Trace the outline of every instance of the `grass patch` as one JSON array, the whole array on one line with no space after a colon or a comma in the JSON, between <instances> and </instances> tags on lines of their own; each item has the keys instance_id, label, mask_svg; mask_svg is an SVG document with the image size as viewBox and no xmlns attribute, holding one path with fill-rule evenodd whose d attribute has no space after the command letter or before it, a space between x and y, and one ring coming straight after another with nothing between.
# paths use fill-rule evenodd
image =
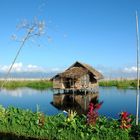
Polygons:
<instances>
[{"instance_id":1,"label":"grass patch","mask_svg":"<svg viewBox=\"0 0 140 140\"><path fill-rule=\"evenodd\" d=\"M82 115L81 117L77 115L71 119L69 119L65 116L63 114L59 114L54 116L46 116L44 115L40 112L33 112L29 110L23 110L16 108L10 107L6 109L1 106L0 107L0 133L10 133L19 136L23 136L33 138L43 139L56 140L109 140L113 140L111 139L118 140L129 140L139 138L140 134L139 129L140 131L140 124L137 128L134 123L133 121L132 125L132 129L124 130L120 128L120 123L118 120L112 119L108 119L105 117L99 117L96 123L97 124L93 126L87 125L86 120L86 116Z\"/></svg>"},{"instance_id":2,"label":"grass patch","mask_svg":"<svg viewBox=\"0 0 140 140\"><path fill-rule=\"evenodd\" d=\"M104 80L106 81L101 81L99 82L99 86L109 87L114 86L116 86L118 88L136 88L137 85L137 81L135 80Z\"/></svg>"},{"instance_id":3,"label":"grass patch","mask_svg":"<svg viewBox=\"0 0 140 140\"><path fill-rule=\"evenodd\" d=\"M27 80L23 81L25 80L21 81L17 81L19 80L15 81L8 81L4 84L3 88L10 89L14 89L23 87L27 87L37 89L46 89L50 87L52 87L52 82L47 80L37 80L33 81ZM0 81L0 87L2 85L4 81Z\"/></svg>"}]
</instances>

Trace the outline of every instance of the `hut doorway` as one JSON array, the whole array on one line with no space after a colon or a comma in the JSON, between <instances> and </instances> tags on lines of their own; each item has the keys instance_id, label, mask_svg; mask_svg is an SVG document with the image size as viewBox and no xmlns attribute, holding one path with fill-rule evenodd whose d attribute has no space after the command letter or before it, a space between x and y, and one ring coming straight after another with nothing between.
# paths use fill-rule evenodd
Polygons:
<instances>
[{"instance_id":1,"label":"hut doorway","mask_svg":"<svg viewBox=\"0 0 140 140\"><path fill-rule=\"evenodd\" d=\"M73 82L72 78L66 78L65 81L66 81L65 84L65 88L71 88L73 84Z\"/></svg>"},{"instance_id":2,"label":"hut doorway","mask_svg":"<svg viewBox=\"0 0 140 140\"><path fill-rule=\"evenodd\" d=\"M76 80L72 78L66 78L65 81L65 88L74 88L75 86Z\"/></svg>"}]
</instances>

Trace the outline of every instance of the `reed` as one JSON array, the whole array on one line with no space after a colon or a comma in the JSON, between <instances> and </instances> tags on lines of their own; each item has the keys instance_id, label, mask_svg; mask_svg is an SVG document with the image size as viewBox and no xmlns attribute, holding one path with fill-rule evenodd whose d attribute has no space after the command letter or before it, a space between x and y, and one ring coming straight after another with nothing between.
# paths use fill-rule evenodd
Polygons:
<instances>
[{"instance_id":1,"label":"reed","mask_svg":"<svg viewBox=\"0 0 140 140\"><path fill-rule=\"evenodd\" d=\"M105 81L101 81L99 82L99 86L110 87L114 86L118 88L136 88L137 84L137 81L135 80L103 80Z\"/></svg>"},{"instance_id":2,"label":"reed","mask_svg":"<svg viewBox=\"0 0 140 140\"><path fill-rule=\"evenodd\" d=\"M14 79L13 81L9 81L4 84L3 88L10 89L14 89L23 87L27 87L37 89L46 89L50 87L52 87L52 82L48 80L31 80L33 81L29 80L21 80L23 81L17 80L15 81ZM4 81L0 81L0 86L1 86Z\"/></svg>"}]
</instances>

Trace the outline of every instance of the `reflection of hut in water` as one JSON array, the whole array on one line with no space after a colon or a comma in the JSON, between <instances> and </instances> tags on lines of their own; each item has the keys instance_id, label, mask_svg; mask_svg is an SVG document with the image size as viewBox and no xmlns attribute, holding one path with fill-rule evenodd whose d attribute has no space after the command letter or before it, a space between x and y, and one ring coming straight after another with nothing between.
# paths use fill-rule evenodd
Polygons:
<instances>
[{"instance_id":1,"label":"reflection of hut in water","mask_svg":"<svg viewBox=\"0 0 140 140\"><path fill-rule=\"evenodd\" d=\"M59 94L54 94L53 97L53 101L52 103L57 109L64 110L68 111L69 109L72 110L76 111L79 114L86 114L88 110L89 103L92 102L95 104L98 102L98 93L93 93L95 94L91 93L83 94L78 94L66 93L62 94L58 93Z\"/></svg>"},{"instance_id":2,"label":"reflection of hut in water","mask_svg":"<svg viewBox=\"0 0 140 140\"><path fill-rule=\"evenodd\" d=\"M86 64L81 63L79 62L75 62L74 64L65 71L62 73L58 74L51 79L53 82L53 88L56 89L73 90L85 90L85 89L92 92L95 92L95 89L97 92L98 86L98 80L102 78L103 78L102 74L97 71L92 67Z\"/></svg>"}]
</instances>

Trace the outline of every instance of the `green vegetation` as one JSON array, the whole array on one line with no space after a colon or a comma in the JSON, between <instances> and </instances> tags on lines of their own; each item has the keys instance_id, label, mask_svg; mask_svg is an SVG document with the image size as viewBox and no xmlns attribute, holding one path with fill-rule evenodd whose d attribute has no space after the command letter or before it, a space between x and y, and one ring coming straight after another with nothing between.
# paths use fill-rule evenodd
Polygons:
<instances>
[{"instance_id":1,"label":"green vegetation","mask_svg":"<svg viewBox=\"0 0 140 140\"><path fill-rule=\"evenodd\" d=\"M33 81L29 80L21 80L23 81L17 80L18 81L12 80L14 81L8 81L4 84L3 88L10 89L14 89L22 87L27 87L37 89L45 89L51 87L52 87L52 82L47 80L31 80ZM4 81L0 81L0 86L1 86Z\"/></svg>"},{"instance_id":2,"label":"green vegetation","mask_svg":"<svg viewBox=\"0 0 140 140\"><path fill-rule=\"evenodd\" d=\"M1 106L0 107L0 133L10 133L14 134L18 136L22 136L42 139L57 140L107 140L125 140L136 139L140 138L140 124L137 128L134 124L134 118L131 124L133 126L132 127L128 129L124 129L120 128L120 121L113 119L108 119L105 117L99 117L97 120L95 125L91 125L87 124L87 117L83 115L81 116L76 115L76 113L71 112L71 114L67 117L62 114L59 114L55 116L46 116L37 110L36 114L29 110L23 110L11 107L10 107L6 109Z\"/></svg>"},{"instance_id":3,"label":"green vegetation","mask_svg":"<svg viewBox=\"0 0 140 140\"><path fill-rule=\"evenodd\" d=\"M101 81L99 82L99 86L109 87L114 86L116 86L118 88L136 88L137 85L137 81L135 80L104 80L106 81Z\"/></svg>"},{"instance_id":4,"label":"green vegetation","mask_svg":"<svg viewBox=\"0 0 140 140\"><path fill-rule=\"evenodd\" d=\"M46 89L50 87L52 87L52 85L53 85L51 81L47 80L20 80L22 81L18 80L12 80L14 81L10 80L12 81L8 81L4 84L4 88L9 89L14 89L22 87L27 87L37 89ZM118 88L136 88L137 84L137 81L135 80L106 80L102 81L99 81L99 86L107 87L116 86ZM0 86L1 86L4 81L0 81Z\"/></svg>"}]
</instances>

